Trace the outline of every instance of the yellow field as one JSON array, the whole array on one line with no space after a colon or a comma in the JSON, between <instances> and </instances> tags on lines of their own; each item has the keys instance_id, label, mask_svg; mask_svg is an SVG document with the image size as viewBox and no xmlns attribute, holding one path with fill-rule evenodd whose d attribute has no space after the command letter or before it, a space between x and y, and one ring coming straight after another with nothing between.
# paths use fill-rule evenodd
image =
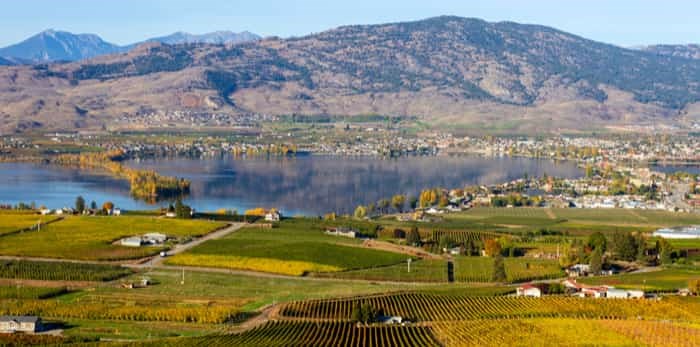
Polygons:
<instances>
[{"instance_id":1,"label":"yellow field","mask_svg":"<svg viewBox=\"0 0 700 347\"><path fill-rule=\"evenodd\" d=\"M181 220L150 217L121 216L107 217L82 216L68 216L64 220L53 223L41 228L41 230L3 236L0 243L0 255L26 256L73 259L90 260L112 260L137 258L156 253L162 248L156 247L147 247L133 248L116 245L112 243L127 236L136 236L152 232L159 232L175 238L186 238L203 235L223 226L223 223L195 220Z\"/></svg>"},{"instance_id":2,"label":"yellow field","mask_svg":"<svg viewBox=\"0 0 700 347\"><path fill-rule=\"evenodd\" d=\"M341 268L328 265L318 264L310 262L264 258L245 257L224 255L212 255L187 253L177 255L167 260L166 264L173 265L213 267L231 269L247 270L299 276L309 272L334 272L344 270Z\"/></svg>"},{"instance_id":3,"label":"yellow field","mask_svg":"<svg viewBox=\"0 0 700 347\"><path fill-rule=\"evenodd\" d=\"M30 228L37 225L39 223L45 223L53 221L57 218L53 216L41 216L36 214L14 213L1 212L0 215L0 236L21 230Z\"/></svg>"},{"instance_id":4,"label":"yellow field","mask_svg":"<svg viewBox=\"0 0 700 347\"><path fill-rule=\"evenodd\" d=\"M700 328L668 322L637 320L613 320L587 319L539 318L531 319L480 320L439 322L433 325L436 335L448 346L540 346L551 345L586 346L700 346Z\"/></svg>"}]
</instances>

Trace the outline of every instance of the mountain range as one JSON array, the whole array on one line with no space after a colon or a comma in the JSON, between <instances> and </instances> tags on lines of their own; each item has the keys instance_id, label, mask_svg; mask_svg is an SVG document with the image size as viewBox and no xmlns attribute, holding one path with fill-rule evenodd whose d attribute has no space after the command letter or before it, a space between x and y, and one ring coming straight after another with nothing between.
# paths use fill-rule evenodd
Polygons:
<instances>
[{"instance_id":1,"label":"mountain range","mask_svg":"<svg viewBox=\"0 0 700 347\"><path fill-rule=\"evenodd\" d=\"M103 40L99 36L92 34L74 34L66 31L46 30L31 37L19 43L0 49L0 65L8 65L32 63L40 63L62 61L76 61L91 58L102 55L126 52L145 42L159 42L169 44L202 43L217 44L238 43L259 40L259 36L249 32L236 33L229 31L220 31L198 35L181 32L177 32L167 36L153 38L140 42L124 46L120 46Z\"/></svg>"},{"instance_id":2,"label":"mountain range","mask_svg":"<svg viewBox=\"0 0 700 347\"><path fill-rule=\"evenodd\" d=\"M549 27L508 22L488 22L479 19L443 16L412 22L345 26L306 36L283 39L275 37L229 45L201 43L165 44L157 41L143 44L131 50L73 62L20 66L0 67L0 128L5 132L52 129L139 127L141 118L160 112L184 111L241 115L254 113L280 115L303 114L412 116L429 127L467 133L568 133L612 130L633 127L683 126L700 120L700 62L682 46L671 48L660 46L630 49L594 41ZM195 126L184 121L177 126Z\"/></svg>"}]
</instances>

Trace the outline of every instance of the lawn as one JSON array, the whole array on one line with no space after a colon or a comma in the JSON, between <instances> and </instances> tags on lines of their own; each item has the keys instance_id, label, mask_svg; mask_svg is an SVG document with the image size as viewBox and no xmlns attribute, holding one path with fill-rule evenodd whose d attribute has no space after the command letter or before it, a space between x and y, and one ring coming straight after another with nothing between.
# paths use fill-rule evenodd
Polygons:
<instances>
[{"instance_id":1,"label":"lawn","mask_svg":"<svg viewBox=\"0 0 700 347\"><path fill-rule=\"evenodd\" d=\"M680 288L687 288L689 279L700 279L700 269L696 268L668 268L658 271L639 273L634 273L609 276L580 278L579 282L588 284L599 285L609 285L622 288L635 289L642 289L646 291L670 292L675 291Z\"/></svg>"},{"instance_id":2,"label":"lawn","mask_svg":"<svg viewBox=\"0 0 700 347\"><path fill-rule=\"evenodd\" d=\"M175 238L184 239L205 234L223 226L225 224L198 220L184 220L143 217L122 216L116 217L70 216L62 220L42 227L40 231L34 231L4 236L0 244L0 255L25 256L87 260L118 260L139 258L159 252L163 248L157 247L148 247L132 248L112 244L123 237L140 235L151 232L159 232Z\"/></svg>"},{"instance_id":3,"label":"lawn","mask_svg":"<svg viewBox=\"0 0 700 347\"><path fill-rule=\"evenodd\" d=\"M246 228L220 239L208 241L184 254L177 255L167 261L170 265L202 266L248 270L296 275L302 275L309 272L329 272L377 267L395 264L405 261L408 256L395 253L362 248L359 240L325 235L319 225L303 221L282 222L279 228L269 229Z\"/></svg>"}]
</instances>

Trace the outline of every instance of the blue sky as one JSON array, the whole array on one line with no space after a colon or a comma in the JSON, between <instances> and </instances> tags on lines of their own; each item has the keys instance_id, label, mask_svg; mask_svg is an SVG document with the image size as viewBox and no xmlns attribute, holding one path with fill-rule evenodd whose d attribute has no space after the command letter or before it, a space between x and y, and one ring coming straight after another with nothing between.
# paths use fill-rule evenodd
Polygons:
<instances>
[{"instance_id":1,"label":"blue sky","mask_svg":"<svg viewBox=\"0 0 700 347\"><path fill-rule=\"evenodd\" d=\"M68 0L4 0L0 14L0 46L12 44L45 29L51 28L77 32L96 33L108 41L120 44L132 43L148 37L159 36L178 31L200 33L218 30L249 31L264 35L297 36L320 31L341 25L379 23L420 19L440 15L453 15L482 18L491 21L507 20L551 26L589 38L625 46L656 43L683 43L700 42L700 2L689 0L370 0L339 1L335 0Z\"/></svg>"}]
</instances>

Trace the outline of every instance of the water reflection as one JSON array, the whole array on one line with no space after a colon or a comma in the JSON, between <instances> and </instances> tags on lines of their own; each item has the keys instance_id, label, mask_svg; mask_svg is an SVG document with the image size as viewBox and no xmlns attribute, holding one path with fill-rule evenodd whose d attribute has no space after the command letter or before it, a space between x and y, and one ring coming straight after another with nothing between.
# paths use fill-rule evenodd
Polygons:
<instances>
[{"instance_id":1,"label":"water reflection","mask_svg":"<svg viewBox=\"0 0 700 347\"><path fill-rule=\"evenodd\" d=\"M556 163L551 161L519 158L439 157L413 157L393 159L358 157L302 156L294 158L259 158L237 159L228 156L221 158L200 160L180 158L129 162L130 166L154 169L162 174L188 178L192 181L191 195L185 200L198 210L214 210L220 208L243 210L255 207L277 207L289 214L317 215L331 211L350 213L356 205L369 203L396 194L417 195L421 189L428 187L460 187L465 185L497 183L527 175L540 175L545 174L568 177L578 176L582 172L572 163ZM72 206L77 195L83 195L88 202L95 200L100 204L108 199L123 208L130 209L154 208L129 196L129 187L125 181L72 169L33 164L1 163L0 168L0 203L35 202L52 207Z\"/></svg>"}]
</instances>

